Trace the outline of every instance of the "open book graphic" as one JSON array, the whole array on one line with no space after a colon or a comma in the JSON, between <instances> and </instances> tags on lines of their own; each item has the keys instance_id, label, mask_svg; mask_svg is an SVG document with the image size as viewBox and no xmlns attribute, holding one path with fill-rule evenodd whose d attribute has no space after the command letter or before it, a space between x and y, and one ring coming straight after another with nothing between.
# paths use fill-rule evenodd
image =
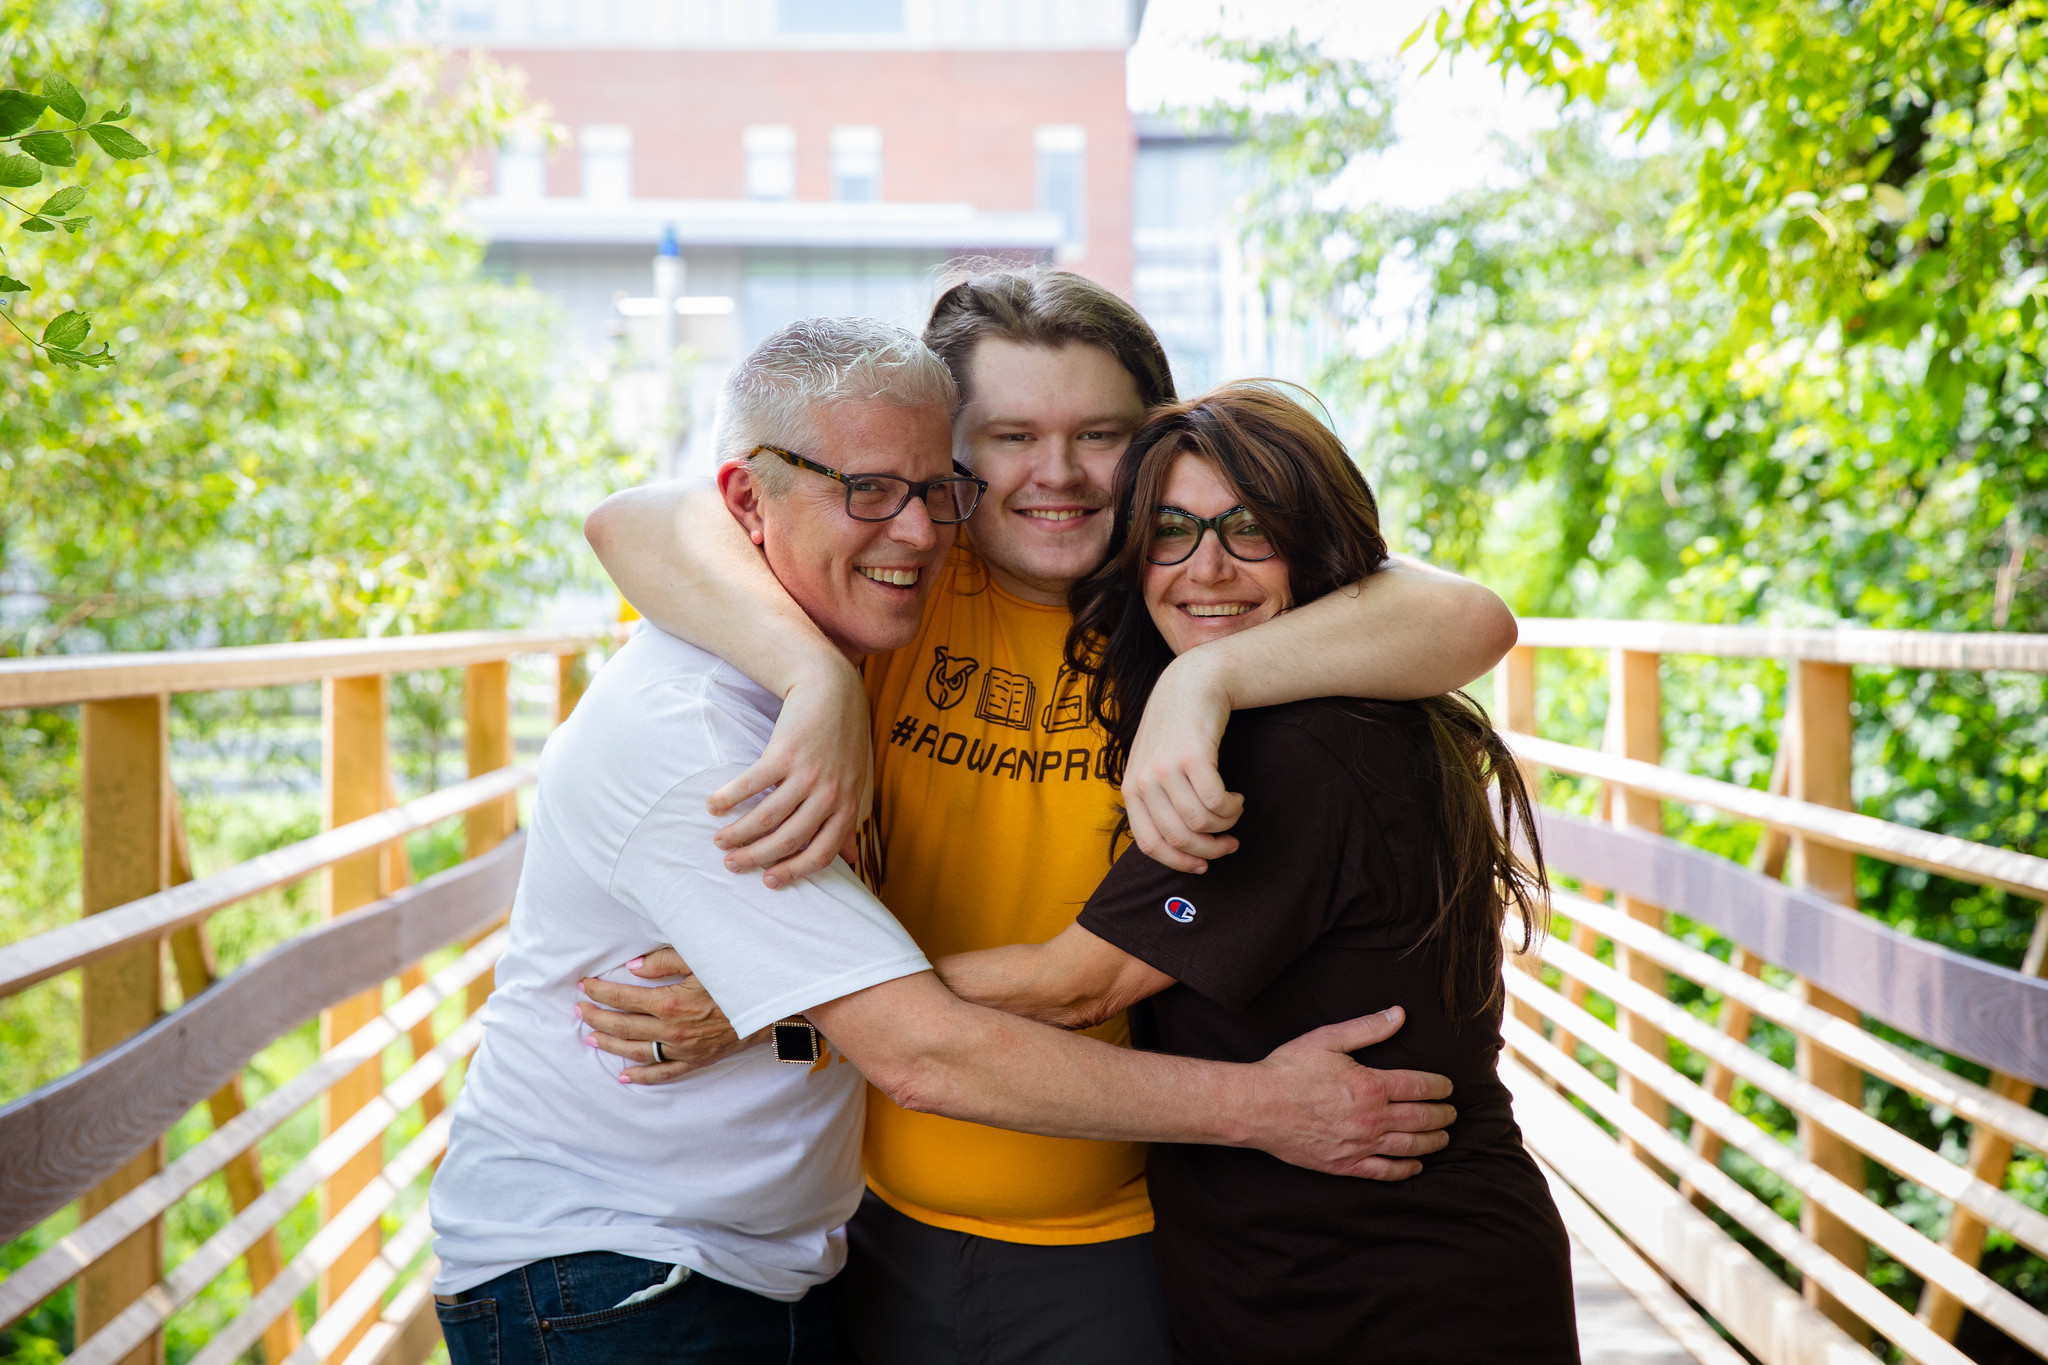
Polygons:
<instances>
[{"instance_id":1,"label":"open book graphic","mask_svg":"<svg viewBox=\"0 0 2048 1365\"><path fill-rule=\"evenodd\" d=\"M993 723L1023 730L1031 730L1036 690L1029 676L991 667L986 674L976 712L977 716Z\"/></svg>"}]
</instances>

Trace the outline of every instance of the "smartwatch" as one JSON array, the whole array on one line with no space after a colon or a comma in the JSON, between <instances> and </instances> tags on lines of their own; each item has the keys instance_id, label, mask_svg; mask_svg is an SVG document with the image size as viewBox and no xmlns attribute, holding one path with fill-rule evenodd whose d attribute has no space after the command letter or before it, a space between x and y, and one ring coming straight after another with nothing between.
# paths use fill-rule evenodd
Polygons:
<instances>
[{"instance_id":1,"label":"smartwatch","mask_svg":"<svg viewBox=\"0 0 2048 1365\"><path fill-rule=\"evenodd\" d=\"M822 1036L815 1026L801 1016L795 1016L772 1024L772 1044L775 1057L780 1062L808 1067L816 1064L824 1054Z\"/></svg>"}]
</instances>

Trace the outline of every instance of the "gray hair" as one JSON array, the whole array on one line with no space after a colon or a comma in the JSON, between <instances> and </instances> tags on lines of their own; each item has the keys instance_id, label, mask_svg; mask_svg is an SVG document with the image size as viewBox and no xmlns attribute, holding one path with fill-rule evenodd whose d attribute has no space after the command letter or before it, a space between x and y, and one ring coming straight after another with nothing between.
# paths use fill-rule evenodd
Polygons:
<instances>
[{"instance_id":1,"label":"gray hair","mask_svg":"<svg viewBox=\"0 0 2048 1365\"><path fill-rule=\"evenodd\" d=\"M820 459L817 409L830 403L879 401L905 407L936 406L951 416L958 399L957 388L944 362L916 336L897 326L868 317L814 317L793 322L770 335L730 373L722 388L716 450L720 464L745 459L760 445L774 445ZM774 455L750 462L756 479L767 496L780 497L795 479L796 471Z\"/></svg>"}]
</instances>

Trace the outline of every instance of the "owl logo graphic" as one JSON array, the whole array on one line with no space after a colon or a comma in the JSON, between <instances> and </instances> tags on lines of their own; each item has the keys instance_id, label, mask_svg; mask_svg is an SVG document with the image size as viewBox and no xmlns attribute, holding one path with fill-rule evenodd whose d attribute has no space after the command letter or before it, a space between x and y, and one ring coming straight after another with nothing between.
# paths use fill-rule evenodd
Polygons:
<instances>
[{"instance_id":1,"label":"owl logo graphic","mask_svg":"<svg viewBox=\"0 0 2048 1365\"><path fill-rule=\"evenodd\" d=\"M966 696L970 680L979 668L979 662L970 658L950 656L945 646L936 646L934 652L934 662L925 684L926 695L933 705L943 711L958 705Z\"/></svg>"}]
</instances>

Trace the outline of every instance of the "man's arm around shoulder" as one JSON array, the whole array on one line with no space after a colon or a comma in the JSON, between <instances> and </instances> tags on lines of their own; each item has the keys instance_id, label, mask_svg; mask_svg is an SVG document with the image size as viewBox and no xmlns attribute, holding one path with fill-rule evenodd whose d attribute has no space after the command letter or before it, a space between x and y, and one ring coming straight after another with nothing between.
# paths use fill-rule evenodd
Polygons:
<instances>
[{"instance_id":1,"label":"man's arm around shoulder","mask_svg":"<svg viewBox=\"0 0 2048 1365\"><path fill-rule=\"evenodd\" d=\"M769 887L788 886L825 868L868 812L872 783L867 697L858 673L790 597L713 486L671 481L614 493L586 518L584 534L623 596L645 617L668 632L716 654L785 701L772 740L748 771L713 796L712 813L724 816L753 795L769 790L768 798L720 833L734 871L761 870Z\"/></svg>"}]
</instances>

